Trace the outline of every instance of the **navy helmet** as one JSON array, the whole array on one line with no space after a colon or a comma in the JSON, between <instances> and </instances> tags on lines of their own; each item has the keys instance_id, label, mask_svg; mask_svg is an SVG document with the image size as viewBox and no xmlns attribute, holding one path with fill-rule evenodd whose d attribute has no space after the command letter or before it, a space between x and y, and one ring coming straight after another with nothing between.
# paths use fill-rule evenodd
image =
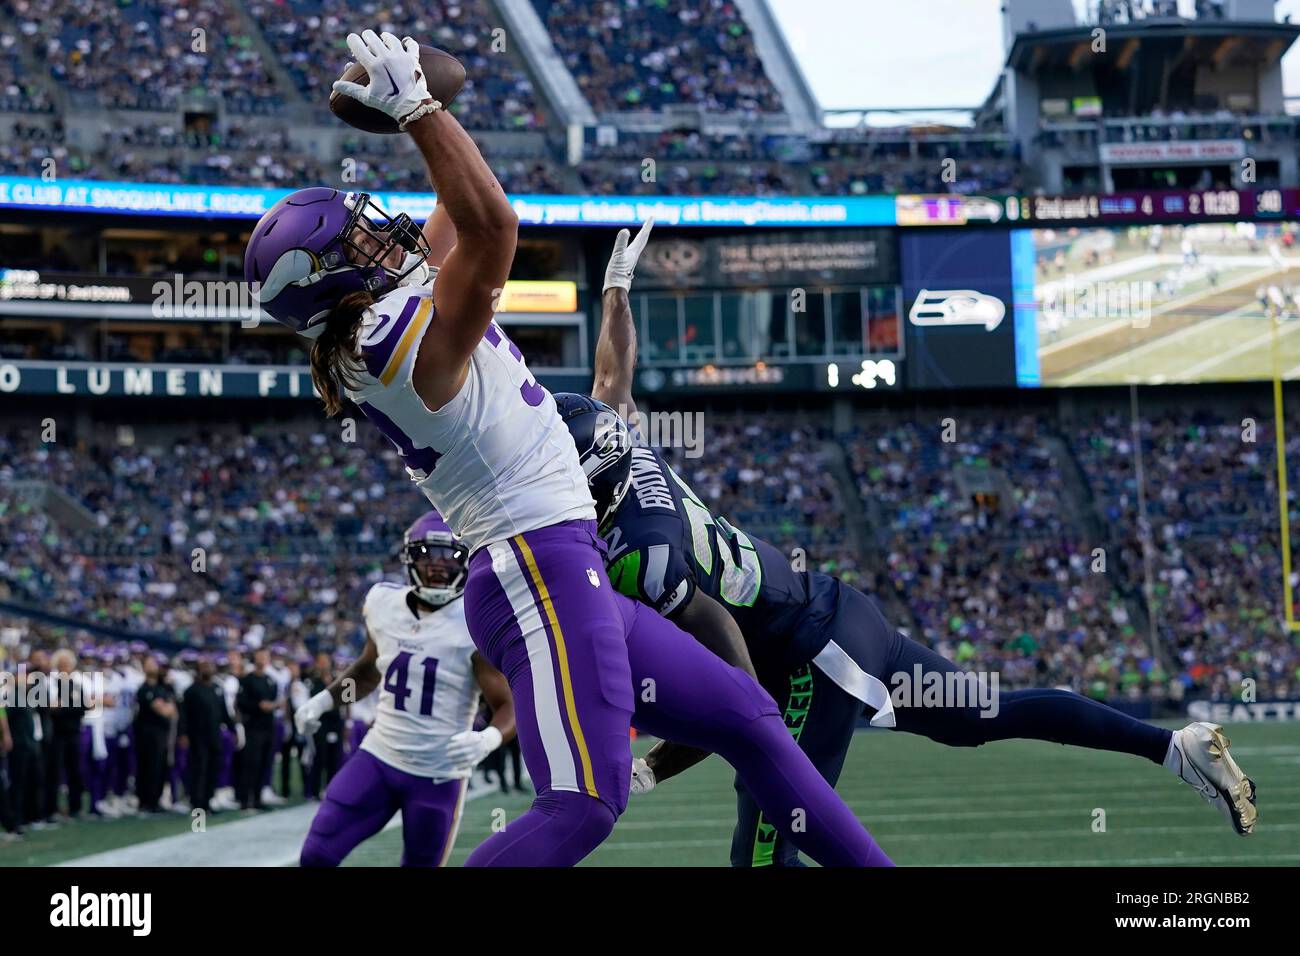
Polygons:
<instances>
[{"instance_id":1,"label":"navy helmet","mask_svg":"<svg viewBox=\"0 0 1300 956\"><path fill-rule=\"evenodd\" d=\"M631 485L631 453L633 442L628 426L617 412L605 403L587 396L571 393L556 393L554 397L563 420L573 438L596 505L598 523L602 528L612 518Z\"/></svg>"}]
</instances>

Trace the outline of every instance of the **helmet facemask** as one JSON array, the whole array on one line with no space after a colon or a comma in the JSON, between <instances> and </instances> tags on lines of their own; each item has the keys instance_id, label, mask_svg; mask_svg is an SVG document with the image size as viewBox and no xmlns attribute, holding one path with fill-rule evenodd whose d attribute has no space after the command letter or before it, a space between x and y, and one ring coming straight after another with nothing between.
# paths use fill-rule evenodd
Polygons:
<instances>
[{"instance_id":1,"label":"helmet facemask","mask_svg":"<svg viewBox=\"0 0 1300 956\"><path fill-rule=\"evenodd\" d=\"M376 276L365 281L366 290L377 296L396 286L421 282L428 278L428 269L424 262L432 252L419 226L405 213L389 216L365 193L347 195L344 202L351 210L351 215L337 242L348 264L363 270L382 269L390 281L386 282Z\"/></svg>"},{"instance_id":2,"label":"helmet facemask","mask_svg":"<svg viewBox=\"0 0 1300 956\"><path fill-rule=\"evenodd\" d=\"M467 549L450 534L429 533L419 540L407 540L402 550L402 562L406 566L413 591L420 600L433 607L441 607L463 594L467 576Z\"/></svg>"}]
</instances>

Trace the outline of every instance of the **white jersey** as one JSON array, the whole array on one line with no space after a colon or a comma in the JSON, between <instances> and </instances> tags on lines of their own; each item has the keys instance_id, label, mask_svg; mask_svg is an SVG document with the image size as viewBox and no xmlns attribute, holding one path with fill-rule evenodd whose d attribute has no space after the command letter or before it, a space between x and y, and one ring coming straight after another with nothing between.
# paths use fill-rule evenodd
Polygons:
<instances>
[{"instance_id":1,"label":"white jersey","mask_svg":"<svg viewBox=\"0 0 1300 956\"><path fill-rule=\"evenodd\" d=\"M178 700L184 696L184 694L195 681L194 675L190 672L182 669L170 669L166 675L166 682L170 684Z\"/></svg>"},{"instance_id":2,"label":"white jersey","mask_svg":"<svg viewBox=\"0 0 1300 956\"><path fill-rule=\"evenodd\" d=\"M379 300L366 313L360 335L361 387L347 394L399 449L410 475L450 527L472 551L514 535L572 519L595 519L594 504L572 439L558 413L553 397L532 378L519 350L493 322L471 355L465 382L455 398L433 413L416 393L411 380L419 345L434 313L431 285L400 287Z\"/></svg>"},{"instance_id":3,"label":"white jersey","mask_svg":"<svg viewBox=\"0 0 1300 956\"><path fill-rule=\"evenodd\" d=\"M377 667L381 676L376 718L360 747L395 768L419 776L443 780L470 777L472 769L457 769L445 756L446 743L454 735L471 729L478 707L480 694L471 659L475 649L468 632L463 600L458 599L433 612L421 607L418 618L407 602L409 587L381 582L370 589L362 608L369 635L378 649Z\"/></svg>"},{"instance_id":4,"label":"white jersey","mask_svg":"<svg viewBox=\"0 0 1300 956\"><path fill-rule=\"evenodd\" d=\"M365 697L351 704L349 708L350 719L369 727L376 719L380 691L376 689Z\"/></svg>"}]
</instances>

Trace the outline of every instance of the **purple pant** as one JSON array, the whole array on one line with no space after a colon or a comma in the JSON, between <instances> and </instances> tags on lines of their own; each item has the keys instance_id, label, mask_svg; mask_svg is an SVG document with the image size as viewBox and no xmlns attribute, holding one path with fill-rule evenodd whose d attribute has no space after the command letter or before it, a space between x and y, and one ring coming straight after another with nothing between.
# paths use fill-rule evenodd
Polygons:
<instances>
[{"instance_id":1,"label":"purple pant","mask_svg":"<svg viewBox=\"0 0 1300 956\"><path fill-rule=\"evenodd\" d=\"M235 734L223 725L220 730L221 747L216 782L217 788L232 788L235 784L234 761L235 757L237 740Z\"/></svg>"},{"instance_id":2,"label":"purple pant","mask_svg":"<svg viewBox=\"0 0 1300 956\"><path fill-rule=\"evenodd\" d=\"M467 780L456 780L440 783L395 769L366 751L358 751L327 787L326 797L316 815L301 852L300 865L318 867L337 866L357 845L380 831L398 810L402 811L403 847L402 866L436 867L444 864L455 842Z\"/></svg>"},{"instance_id":3,"label":"purple pant","mask_svg":"<svg viewBox=\"0 0 1300 956\"><path fill-rule=\"evenodd\" d=\"M613 590L604 572L603 547L592 522L573 521L520 535L480 550L471 559L465 599L468 627L478 650L507 677L514 697L519 741L538 795L528 813L488 839L472 853L466 865L574 865L606 837L626 805L630 782L629 726L719 754L736 768L771 821L794 843L823 865L888 864L888 860L791 738L773 700L746 674L726 664L670 622Z\"/></svg>"},{"instance_id":4,"label":"purple pant","mask_svg":"<svg viewBox=\"0 0 1300 956\"><path fill-rule=\"evenodd\" d=\"M90 798L90 808L93 812L96 805L107 797L109 786L109 761L107 757L101 760L95 759L93 752L93 732L90 726L82 724L80 741L80 752L82 777Z\"/></svg>"},{"instance_id":5,"label":"purple pant","mask_svg":"<svg viewBox=\"0 0 1300 956\"><path fill-rule=\"evenodd\" d=\"M130 729L113 735L108 742L112 793L123 798L130 790L130 782L134 774L134 730ZM125 739L125 744L121 743Z\"/></svg>"}]
</instances>

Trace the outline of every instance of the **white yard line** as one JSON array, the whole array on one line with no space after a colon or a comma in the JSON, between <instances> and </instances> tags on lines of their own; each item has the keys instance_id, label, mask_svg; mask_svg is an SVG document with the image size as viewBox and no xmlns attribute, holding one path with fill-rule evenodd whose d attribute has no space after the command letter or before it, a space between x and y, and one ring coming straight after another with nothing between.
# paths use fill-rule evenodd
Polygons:
<instances>
[{"instance_id":1,"label":"white yard line","mask_svg":"<svg viewBox=\"0 0 1300 956\"><path fill-rule=\"evenodd\" d=\"M296 865L303 843L320 803L309 803L286 809L270 811L247 818L210 827L206 832L182 834L148 841L55 864L64 867L279 867ZM466 794L466 803L500 791L490 786L476 789ZM385 827L384 832L401 826L400 810Z\"/></svg>"}]
</instances>

